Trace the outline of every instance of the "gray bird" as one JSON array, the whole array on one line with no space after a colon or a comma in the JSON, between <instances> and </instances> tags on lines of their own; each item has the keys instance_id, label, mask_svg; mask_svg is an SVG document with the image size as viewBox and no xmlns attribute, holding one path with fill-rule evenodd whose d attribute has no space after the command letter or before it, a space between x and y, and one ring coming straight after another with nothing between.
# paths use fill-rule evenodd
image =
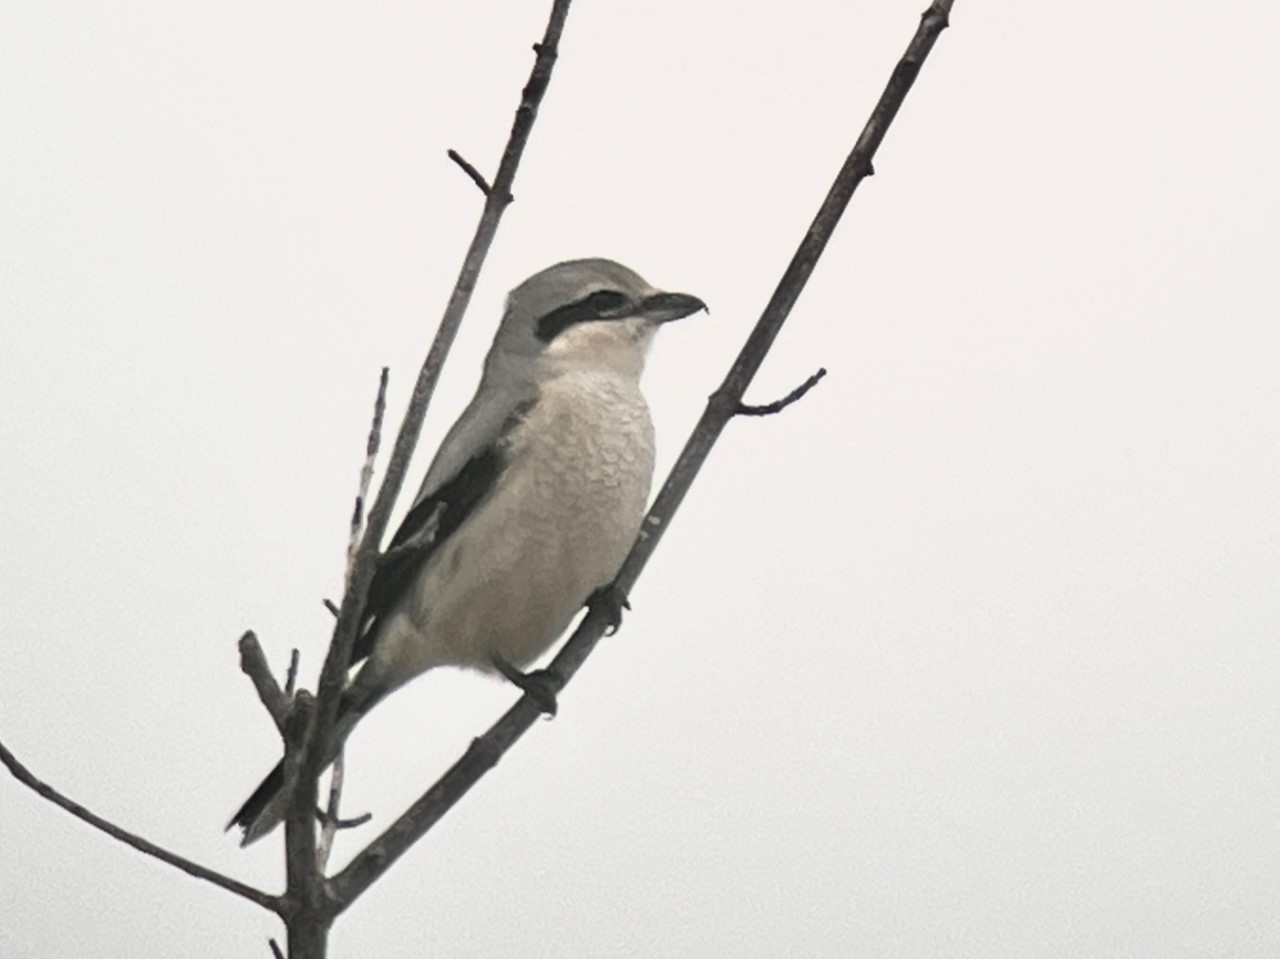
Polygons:
<instances>
[{"instance_id":1,"label":"gray bird","mask_svg":"<svg viewBox=\"0 0 1280 959\"><path fill-rule=\"evenodd\" d=\"M431 668L448 665L501 673L554 710L554 701L533 675L519 671L547 651L582 606L613 579L638 533L652 485L654 430L639 384L648 348L659 325L707 309L696 296L658 291L629 268L604 258L562 262L533 275L510 293L475 396L439 448L411 509L386 550L372 583L350 666L362 665L342 696L334 739L341 744L364 715L388 694ZM243 828L243 846L270 832L282 816L283 764L268 776L227 824Z\"/></svg>"}]
</instances>

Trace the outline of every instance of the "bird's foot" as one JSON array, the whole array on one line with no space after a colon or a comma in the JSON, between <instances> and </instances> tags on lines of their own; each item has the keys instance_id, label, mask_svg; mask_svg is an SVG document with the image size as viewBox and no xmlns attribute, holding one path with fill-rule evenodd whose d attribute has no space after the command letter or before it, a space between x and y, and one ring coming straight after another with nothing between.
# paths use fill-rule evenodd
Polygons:
<instances>
[{"instance_id":1,"label":"bird's foot","mask_svg":"<svg viewBox=\"0 0 1280 959\"><path fill-rule=\"evenodd\" d=\"M559 675L550 669L544 669L527 672L522 672L503 657L494 655L493 660L494 666L501 675L532 698L543 713L554 717L558 711L557 695L564 682Z\"/></svg>"},{"instance_id":2,"label":"bird's foot","mask_svg":"<svg viewBox=\"0 0 1280 959\"><path fill-rule=\"evenodd\" d=\"M604 607L606 616L606 626L605 635L609 636L616 633L622 622L623 610L631 610L627 595L615 584L611 583L596 590L588 597L585 605L594 610L597 606Z\"/></svg>"}]
</instances>

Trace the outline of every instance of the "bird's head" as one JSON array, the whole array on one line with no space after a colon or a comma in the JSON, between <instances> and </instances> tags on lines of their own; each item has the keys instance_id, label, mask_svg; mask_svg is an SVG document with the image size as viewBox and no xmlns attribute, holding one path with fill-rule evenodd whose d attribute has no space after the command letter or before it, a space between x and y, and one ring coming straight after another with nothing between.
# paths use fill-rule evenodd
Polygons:
<instances>
[{"instance_id":1,"label":"bird's head","mask_svg":"<svg viewBox=\"0 0 1280 959\"><path fill-rule=\"evenodd\" d=\"M608 259L583 259L561 262L529 277L508 295L505 314L485 366L489 371L501 366L513 373L520 369L536 379L578 369L599 369L639 378L653 335L661 325L707 308L696 296L658 291L631 269Z\"/></svg>"}]
</instances>

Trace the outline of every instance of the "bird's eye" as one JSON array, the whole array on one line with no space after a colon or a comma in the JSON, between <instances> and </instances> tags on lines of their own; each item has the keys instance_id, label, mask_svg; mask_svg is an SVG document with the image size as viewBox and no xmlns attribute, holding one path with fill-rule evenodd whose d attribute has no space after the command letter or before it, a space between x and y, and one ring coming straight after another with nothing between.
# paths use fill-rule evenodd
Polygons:
<instances>
[{"instance_id":1,"label":"bird's eye","mask_svg":"<svg viewBox=\"0 0 1280 959\"><path fill-rule=\"evenodd\" d=\"M629 306L628 298L622 293L611 290L599 290L591 294L587 299L588 304L598 317L609 317L618 315Z\"/></svg>"}]
</instances>

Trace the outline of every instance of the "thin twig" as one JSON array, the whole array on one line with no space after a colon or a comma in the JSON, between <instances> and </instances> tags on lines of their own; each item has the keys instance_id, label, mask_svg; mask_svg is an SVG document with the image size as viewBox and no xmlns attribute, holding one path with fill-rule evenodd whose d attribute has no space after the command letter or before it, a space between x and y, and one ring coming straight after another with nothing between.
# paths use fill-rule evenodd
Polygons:
<instances>
[{"instance_id":1,"label":"thin twig","mask_svg":"<svg viewBox=\"0 0 1280 959\"><path fill-rule=\"evenodd\" d=\"M764 405L752 405L739 403L733 415L758 416L764 416L777 414L800 399L828 374L826 368L820 368L817 372L809 377L806 381L779 400Z\"/></svg>"},{"instance_id":2,"label":"thin twig","mask_svg":"<svg viewBox=\"0 0 1280 959\"><path fill-rule=\"evenodd\" d=\"M315 718L309 732L301 775L314 783L326 760L340 697L345 684L351 650L389 520L403 483L443 364L457 332L505 208L510 203L511 187L549 81L571 0L554 0L544 36L537 46L534 66L524 89L498 170L428 355L420 371L381 486L370 512L363 540L356 554L318 686ZM306 822L309 830L313 804L293 803L289 824Z\"/></svg>"},{"instance_id":3,"label":"thin twig","mask_svg":"<svg viewBox=\"0 0 1280 959\"><path fill-rule=\"evenodd\" d=\"M216 872L169 851L104 819L39 779L12 754L4 745L0 742L0 760L17 780L41 796L97 829L147 855L173 866L194 877L211 883L276 913L280 913L281 899Z\"/></svg>"},{"instance_id":4,"label":"thin twig","mask_svg":"<svg viewBox=\"0 0 1280 959\"><path fill-rule=\"evenodd\" d=\"M268 942L273 954L273 959L286 959L286 958L275 938L271 938Z\"/></svg>"},{"instance_id":5,"label":"thin twig","mask_svg":"<svg viewBox=\"0 0 1280 959\"><path fill-rule=\"evenodd\" d=\"M922 15L917 29L862 130L756 324L723 381L710 400L646 518L641 536L626 560L614 584L624 593L629 593L725 426L736 412L748 385L755 375L813 271L859 183L869 174L873 158L940 33L946 28L954 0L934 0ZM562 674L570 677L597 642L599 635L589 636L582 624L556 659Z\"/></svg>"},{"instance_id":6,"label":"thin twig","mask_svg":"<svg viewBox=\"0 0 1280 959\"><path fill-rule=\"evenodd\" d=\"M348 547L348 561L346 574L349 581L356 552L360 543L360 538L364 520L364 507L373 476L377 453L380 447L382 427L386 404L386 397L389 380L389 368L384 366L381 371L372 420L366 444L366 456L360 474L356 499L351 520Z\"/></svg>"},{"instance_id":7,"label":"thin twig","mask_svg":"<svg viewBox=\"0 0 1280 959\"><path fill-rule=\"evenodd\" d=\"M641 533L613 585L626 596L631 590L718 436L736 411L746 389L798 297L859 182L867 175L872 157L939 34L945 28L953 0L935 0L922 17L918 29L892 77L749 338L698 423L646 519ZM347 908L470 789L537 720L542 711L532 695L525 694L415 803L328 883L337 911ZM548 668L567 683L597 644L612 619L607 603L601 602L594 605Z\"/></svg>"},{"instance_id":8,"label":"thin twig","mask_svg":"<svg viewBox=\"0 0 1280 959\"><path fill-rule=\"evenodd\" d=\"M317 809L316 813L317 819L322 825L327 822L333 823L336 829L340 831L357 828L366 824L372 820L373 816L372 812L366 812L354 817L330 819L324 810Z\"/></svg>"},{"instance_id":9,"label":"thin twig","mask_svg":"<svg viewBox=\"0 0 1280 959\"><path fill-rule=\"evenodd\" d=\"M346 583L350 584L364 523L364 508L374 471L377 453L380 447L390 369L384 366L381 370L372 419L366 445L366 456L361 469L350 527L347 556ZM340 748L332 763L327 806L315 852L317 873L323 876L331 852L340 820L338 815L344 775L344 753ZM336 606L326 599L325 604L336 617L340 613Z\"/></svg>"},{"instance_id":10,"label":"thin twig","mask_svg":"<svg viewBox=\"0 0 1280 959\"><path fill-rule=\"evenodd\" d=\"M491 192L491 187L483 175L478 171L476 167L464 158L455 150L450 148L447 152L447 156L464 171L487 198Z\"/></svg>"},{"instance_id":11,"label":"thin twig","mask_svg":"<svg viewBox=\"0 0 1280 959\"><path fill-rule=\"evenodd\" d=\"M338 814L345 771L344 751L339 749L331 767L327 806L321 821L321 830L316 853L317 871L323 875L326 869L338 828L339 818Z\"/></svg>"},{"instance_id":12,"label":"thin twig","mask_svg":"<svg viewBox=\"0 0 1280 959\"><path fill-rule=\"evenodd\" d=\"M286 675L285 694L292 702L296 689L296 685L300 662L300 652L296 647L291 650L290 660Z\"/></svg>"},{"instance_id":13,"label":"thin twig","mask_svg":"<svg viewBox=\"0 0 1280 959\"><path fill-rule=\"evenodd\" d=\"M239 648L242 671L250 677L262 703L269 713L279 732L283 734L290 707L288 694L280 689L271 672L254 631L247 631L239 640Z\"/></svg>"}]
</instances>

